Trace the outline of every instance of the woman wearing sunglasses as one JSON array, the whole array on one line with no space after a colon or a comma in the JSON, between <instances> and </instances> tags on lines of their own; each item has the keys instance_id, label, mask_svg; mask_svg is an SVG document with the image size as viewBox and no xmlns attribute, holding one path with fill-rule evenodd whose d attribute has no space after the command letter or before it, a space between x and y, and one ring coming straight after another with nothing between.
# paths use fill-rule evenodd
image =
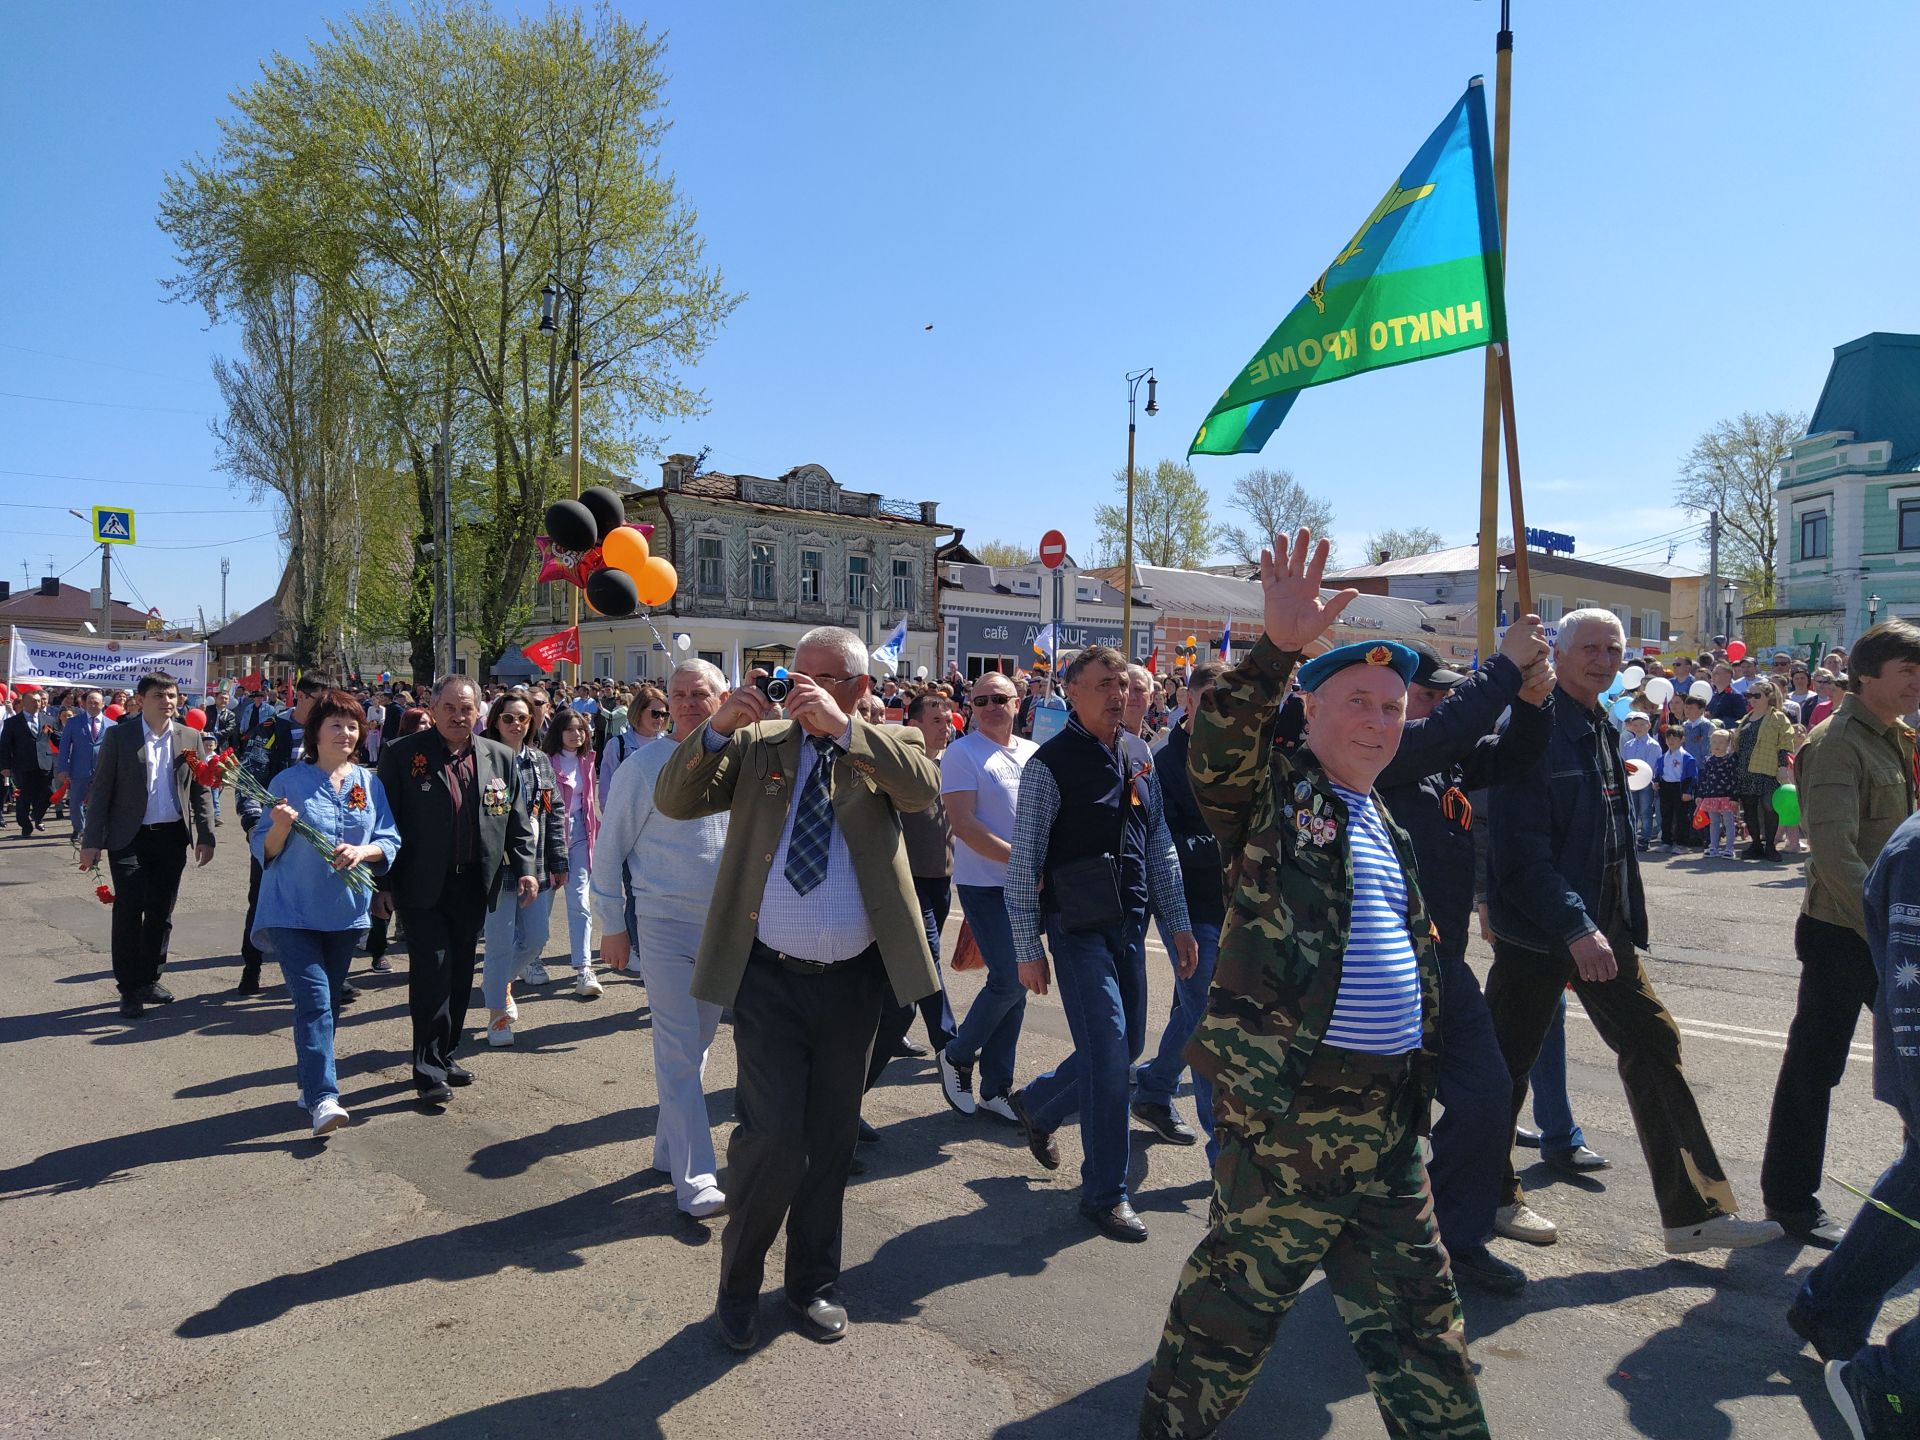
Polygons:
<instances>
[{"instance_id":1,"label":"woman wearing sunglasses","mask_svg":"<svg viewBox=\"0 0 1920 1440\"><path fill-rule=\"evenodd\" d=\"M564 885L572 965L578 997L597 999L604 991L592 968L590 888L592 857L600 819L592 725L589 715L566 709L557 713L550 726L544 746L556 787L552 806L564 830L566 850Z\"/></svg>"},{"instance_id":2,"label":"woman wearing sunglasses","mask_svg":"<svg viewBox=\"0 0 1920 1440\"><path fill-rule=\"evenodd\" d=\"M644 681L635 688L627 708L628 727L619 735L609 734L600 756L597 783L597 794L603 810L614 775L625 760L638 750L668 737L670 713L666 694L657 686Z\"/></svg>"},{"instance_id":3,"label":"woman wearing sunglasses","mask_svg":"<svg viewBox=\"0 0 1920 1440\"><path fill-rule=\"evenodd\" d=\"M520 794L531 809L537 850L550 881L532 902L522 907L511 887L504 886L484 923L483 997L488 1010L488 1045L496 1047L512 1046L518 1015L510 985L524 973L531 983L545 983L548 978L540 959L548 938L553 891L565 881L567 856L563 823L555 802L557 785L551 763L530 738L534 722L534 710L527 694L515 691L494 702L483 734L513 749L520 769Z\"/></svg>"}]
</instances>

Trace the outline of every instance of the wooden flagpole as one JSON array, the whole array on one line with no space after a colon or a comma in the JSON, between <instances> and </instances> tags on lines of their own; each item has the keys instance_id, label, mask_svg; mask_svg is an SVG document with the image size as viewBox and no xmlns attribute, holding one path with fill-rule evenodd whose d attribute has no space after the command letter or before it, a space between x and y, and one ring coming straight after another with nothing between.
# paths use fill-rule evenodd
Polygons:
<instances>
[{"instance_id":1,"label":"wooden flagpole","mask_svg":"<svg viewBox=\"0 0 1920 1440\"><path fill-rule=\"evenodd\" d=\"M1483 405L1479 563L1477 598L1479 648L1483 661L1494 651L1497 608L1499 454L1503 416L1507 442L1515 537L1514 614L1526 613L1531 607L1531 593L1517 469L1513 454L1515 429L1511 406L1510 358L1505 345L1490 345L1486 351ZM1502 0L1501 28L1498 32L1494 121L1494 164L1495 198L1502 257L1502 284L1507 270L1508 172L1512 41L1508 0Z\"/></svg>"}]
</instances>

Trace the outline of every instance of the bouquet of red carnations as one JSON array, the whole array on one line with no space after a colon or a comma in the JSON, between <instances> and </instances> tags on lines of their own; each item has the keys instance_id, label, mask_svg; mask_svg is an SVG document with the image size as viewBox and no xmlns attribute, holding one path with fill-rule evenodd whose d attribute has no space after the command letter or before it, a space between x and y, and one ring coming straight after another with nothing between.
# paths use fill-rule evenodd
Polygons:
<instances>
[{"instance_id":1,"label":"bouquet of red carnations","mask_svg":"<svg viewBox=\"0 0 1920 1440\"><path fill-rule=\"evenodd\" d=\"M262 806L263 819L279 801L242 763L230 747L205 759L199 759L190 755L181 756L178 763L187 766L198 783L210 790L228 786ZM337 843L329 839L303 818L295 818L292 829L305 841L330 862ZM375 878L363 863L357 863L337 872L351 888L371 896L377 889Z\"/></svg>"}]
</instances>

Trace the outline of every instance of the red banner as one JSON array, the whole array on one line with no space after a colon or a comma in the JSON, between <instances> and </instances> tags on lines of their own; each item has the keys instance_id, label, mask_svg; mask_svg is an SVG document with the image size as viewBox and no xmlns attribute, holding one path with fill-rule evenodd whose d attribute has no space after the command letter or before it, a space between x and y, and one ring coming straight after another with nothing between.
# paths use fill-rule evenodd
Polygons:
<instances>
[{"instance_id":1,"label":"red banner","mask_svg":"<svg viewBox=\"0 0 1920 1440\"><path fill-rule=\"evenodd\" d=\"M561 631L522 647L522 652L528 660L544 671L551 673L562 660L578 665L580 658L578 627L569 627Z\"/></svg>"}]
</instances>

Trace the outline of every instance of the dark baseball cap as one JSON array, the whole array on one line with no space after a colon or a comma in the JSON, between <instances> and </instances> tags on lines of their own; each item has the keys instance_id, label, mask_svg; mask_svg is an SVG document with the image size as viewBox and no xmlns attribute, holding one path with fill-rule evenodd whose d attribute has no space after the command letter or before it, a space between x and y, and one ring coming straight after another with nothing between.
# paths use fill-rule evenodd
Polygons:
<instances>
[{"instance_id":1,"label":"dark baseball cap","mask_svg":"<svg viewBox=\"0 0 1920 1440\"><path fill-rule=\"evenodd\" d=\"M1419 659L1410 683L1437 689L1450 689L1464 682L1466 675L1448 667L1430 643L1417 639L1404 642Z\"/></svg>"}]
</instances>

